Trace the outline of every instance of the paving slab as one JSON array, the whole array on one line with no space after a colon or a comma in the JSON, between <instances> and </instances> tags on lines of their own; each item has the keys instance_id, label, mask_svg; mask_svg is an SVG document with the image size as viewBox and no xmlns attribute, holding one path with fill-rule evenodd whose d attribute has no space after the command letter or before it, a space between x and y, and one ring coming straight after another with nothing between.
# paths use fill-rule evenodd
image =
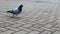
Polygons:
<instances>
[{"instance_id":1,"label":"paving slab","mask_svg":"<svg viewBox=\"0 0 60 34\"><path fill-rule=\"evenodd\" d=\"M59 34L60 32L60 0L0 0L0 34ZM14 8L19 6L20 5L23 4L23 6L24 6L22 11L21 14L20 14L14 18L13 19L12 14L8 14L6 11L14 9Z\"/></svg>"}]
</instances>

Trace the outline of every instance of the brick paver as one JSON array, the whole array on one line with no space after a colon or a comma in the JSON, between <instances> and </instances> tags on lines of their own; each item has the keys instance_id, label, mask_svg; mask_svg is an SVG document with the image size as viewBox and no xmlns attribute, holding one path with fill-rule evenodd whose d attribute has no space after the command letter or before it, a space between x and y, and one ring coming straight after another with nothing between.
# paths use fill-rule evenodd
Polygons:
<instances>
[{"instance_id":1,"label":"brick paver","mask_svg":"<svg viewBox=\"0 0 60 34\"><path fill-rule=\"evenodd\" d=\"M60 1L58 0L0 0L0 34L59 34L60 32ZM20 5L21 4L23 4L24 5L23 10L21 14L14 18L13 18L11 14L7 14L6 11L9 10L10 10Z\"/></svg>"}]
</instances>

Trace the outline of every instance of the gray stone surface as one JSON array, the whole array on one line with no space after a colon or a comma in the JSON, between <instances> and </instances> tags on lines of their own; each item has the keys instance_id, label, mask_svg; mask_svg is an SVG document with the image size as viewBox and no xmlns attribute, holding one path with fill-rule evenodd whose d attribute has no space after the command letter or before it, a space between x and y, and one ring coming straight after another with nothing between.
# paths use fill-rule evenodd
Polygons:
<instances>
[{"instance_id":1,"label":"gray stone surface","mask_svg":"<svg viewBox=\"0 0 60 34\"><path fill-rule=\"evenodd\" d=\"M58 0L0 0L0 34L60 34L60 1ZM9 10L13 9L18 6L20 5L23 4L24 5L22 13L17 16L14 18L13 19L12 14L5 13L7 12L5 11Z\"/></svg>"}]
</instances>

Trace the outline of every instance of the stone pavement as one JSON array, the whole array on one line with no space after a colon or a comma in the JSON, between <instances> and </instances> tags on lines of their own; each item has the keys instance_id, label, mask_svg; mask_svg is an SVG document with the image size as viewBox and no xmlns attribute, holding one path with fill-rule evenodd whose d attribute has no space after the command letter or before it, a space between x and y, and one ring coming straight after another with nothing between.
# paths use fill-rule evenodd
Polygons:
<instances>
[{"instance_id":1,"label":"stone pavement","mask_svg":"<svg viewBox=\"0 0 60 34\"><path fill-rule=\"evenodd\" d=\"M60 34L60 1L58 0L44 0L46 1L42 0L0 0L0 34ZM21 4L23 4L24 5L23 10L21 14L14 18L10 15L12 14L7 14L6 11L9 10L10 10L20 5Z\"/></svg>"}]
</instances>

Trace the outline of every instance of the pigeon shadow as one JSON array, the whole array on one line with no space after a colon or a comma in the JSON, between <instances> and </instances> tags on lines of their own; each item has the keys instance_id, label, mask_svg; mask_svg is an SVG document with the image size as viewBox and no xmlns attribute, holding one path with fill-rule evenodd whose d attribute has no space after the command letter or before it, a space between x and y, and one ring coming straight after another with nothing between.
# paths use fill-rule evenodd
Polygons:
<instances>
[{"instance_id":1,"label":"pigeon shadow","mask_svg":"<svg viewBox=\"0 0 60 34\"><path fill-rule=\"evenodd\" d=\"M18 17L14 16L16 17L5 15L6 17L14 19L18 19L22 17Z\"/></svg>"},{"instance_id":2,"label":"pigeon shadow","mask_svg":"<svg viewBox=\"0 0 60 34\"><path fill-rule=\"evenodd\" d=\"M18 21L24 19L21 17L16 17L5 15L6 18L7 16L6 20L9 21Z\"/></svg>"}]
</instances>

